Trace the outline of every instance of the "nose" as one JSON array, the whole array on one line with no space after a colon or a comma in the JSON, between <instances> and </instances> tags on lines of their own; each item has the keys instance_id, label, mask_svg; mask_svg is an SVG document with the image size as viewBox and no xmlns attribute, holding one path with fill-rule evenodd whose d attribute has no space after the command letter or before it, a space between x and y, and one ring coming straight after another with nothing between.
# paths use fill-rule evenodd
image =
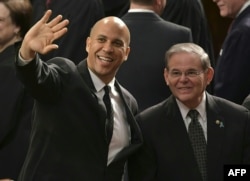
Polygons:
<instances>
[{"instance_id":1,"label":"nose","mask_svg":"<svg viewBox=\"0 0 250 181\"><path fill-rule=\"evenodd\" d=\"M106 42L103 46L103 51L108 52L113 52L113 47L111 43L110 42Z\"/></svg>"},{"instance_id":2,"label":"nose","mask_svg":"<svg viewBox=\"0 0 250 181\"><path fill-rule=\"evenodd\" d=\"M185 73L182 73L179 79L181 81L187 81L188 79L188 78Z\"/></svg>"}]
</instances>

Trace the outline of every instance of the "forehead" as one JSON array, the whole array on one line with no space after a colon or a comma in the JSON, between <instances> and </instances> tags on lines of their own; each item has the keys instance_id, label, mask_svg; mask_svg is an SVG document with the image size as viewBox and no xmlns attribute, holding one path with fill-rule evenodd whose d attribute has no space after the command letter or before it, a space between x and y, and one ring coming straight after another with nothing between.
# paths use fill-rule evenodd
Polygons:
<instances>
[{"instance_id":1,"label":"forehead","mask_svg":"<svg viewBox=\"0 0 250 181\"><path fill-rule=\"evenodd\" d=\"M183 52L179 52L171 55L168 61L168 66L170 69L172 68L176 68L193 67L201 67L201 61L199 57L195 54L193 53Z\"/></svg>"},{"instance_id":2,"label":"forehead","mask_svg":"<svg viewBox=\"0 0 250 181\"><path fill-rule=\"evenodd\" d=\"M126 40L128 37L129 32L127 31L126 26L121 20L115 18L111 20L109 19L105 19L97 23L93 28L91 32L91 36L97 36L101 35L105 36L109 38L116 39L121 39Z\"/></svg>"},{"instance_id":3,"label":"forehead","mask_svg":"<svg viewBox=\"0 0 250 181\"><path fill-rule=\"evenodd\" d=\"M0 1L0 17L5 17L9 15L10 13L9 9L2 3Z\"/></svg>"}]
</instances>

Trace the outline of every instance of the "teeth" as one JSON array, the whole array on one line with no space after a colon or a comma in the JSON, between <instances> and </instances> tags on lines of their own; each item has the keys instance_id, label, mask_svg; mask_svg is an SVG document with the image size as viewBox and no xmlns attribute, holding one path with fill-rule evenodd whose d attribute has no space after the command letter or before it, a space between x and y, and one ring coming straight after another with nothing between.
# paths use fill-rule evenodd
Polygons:
<instances>
[{"instance_id":1,"label":"teeth","mask_svg":"<svg viewBox=\"0 0 250 181\"><path fill-rule=\"evenodd\" d=\"M99 60L100 58L101 60L111 62L113 60L110 58L99 56Z\"/></svg>"}]
</instances>

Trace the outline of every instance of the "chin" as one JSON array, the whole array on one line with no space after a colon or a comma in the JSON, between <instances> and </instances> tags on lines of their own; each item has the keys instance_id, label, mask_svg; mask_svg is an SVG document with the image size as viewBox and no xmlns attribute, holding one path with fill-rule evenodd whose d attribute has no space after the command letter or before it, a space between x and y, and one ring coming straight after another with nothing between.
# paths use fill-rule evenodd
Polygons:
<instances>
[{"instance_id":1,"label":"chin","mask_svg":"<svg viewBox=\"0 0 250 181\"><path fill-rule=\"evenodd\" d=\"M191 100L192 100L192 99L191 95L178 95L177 98L182 102L187 102Z\"/></svg>"}]
</instances>

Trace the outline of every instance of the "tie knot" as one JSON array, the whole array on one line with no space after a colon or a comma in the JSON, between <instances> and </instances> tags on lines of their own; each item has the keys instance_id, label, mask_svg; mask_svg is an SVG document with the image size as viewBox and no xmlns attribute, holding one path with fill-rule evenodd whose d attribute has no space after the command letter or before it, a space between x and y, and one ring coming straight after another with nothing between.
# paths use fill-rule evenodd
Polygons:
<instances>
[{"instance_id":1,"label":"tie knot","mask_svg":"<svg viewBox=\"0 0 250 181\"><path fill-rule=\"evenodd\" d=\"M197 120L199 114L197 110L190 110L187 115L193 120Z\"/></svg>"},{"instance_id":2,"label":"tie knot","mask_svg":"<svg viewBox=\"0 0 250 181\"><path fill-rule=\"evenodd\" d=\"M103 88L105 92L105 94L109 94L110 90L110 87L107 85L106 84Z\"/></svg>"}]
</instances>

